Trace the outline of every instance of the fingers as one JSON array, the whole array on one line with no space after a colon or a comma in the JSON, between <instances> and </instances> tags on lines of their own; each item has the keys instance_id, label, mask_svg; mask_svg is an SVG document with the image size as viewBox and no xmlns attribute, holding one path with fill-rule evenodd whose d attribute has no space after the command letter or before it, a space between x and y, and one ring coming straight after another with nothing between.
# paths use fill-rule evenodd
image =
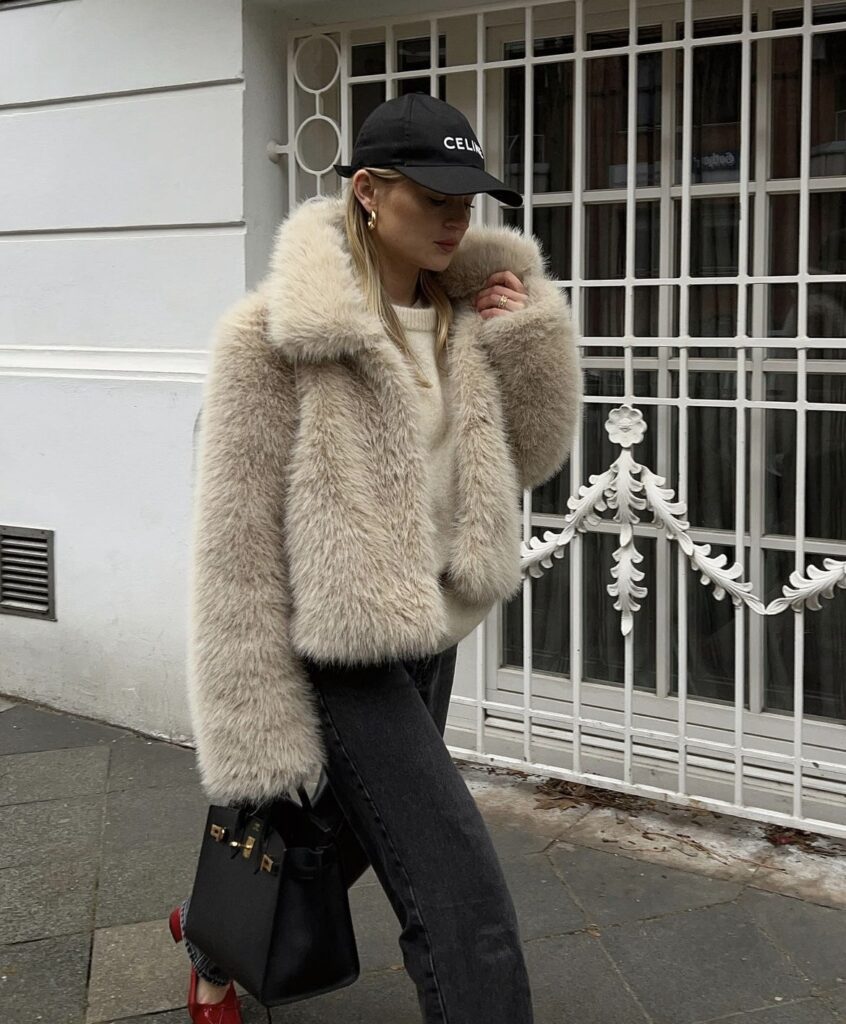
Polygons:
<instances>
[{"instance_id":1,"label":"fingers","mask_svg":"<svg viewBox=\"0 0 846 1024\"><path fill-rule=\"evenodd\" d=\"M527 294L526 290L521 280L512 272L507 270L492 273L485 283L485 287L499 284L523 294Z\"/></svg>"},{"instance_id":2,"label":"fingers","mask_svg":"<svg viewBox=\"0 0 846 1024\"><path fill-rule=\"evenodd\" d=\"M523 308L527 305L526 297L527 293L499 285L492 288L482 290L476 297L474 303L475 308L482 316L487 317L491 315L500 315L516 311Z\"/></svg>"}]
</instances>

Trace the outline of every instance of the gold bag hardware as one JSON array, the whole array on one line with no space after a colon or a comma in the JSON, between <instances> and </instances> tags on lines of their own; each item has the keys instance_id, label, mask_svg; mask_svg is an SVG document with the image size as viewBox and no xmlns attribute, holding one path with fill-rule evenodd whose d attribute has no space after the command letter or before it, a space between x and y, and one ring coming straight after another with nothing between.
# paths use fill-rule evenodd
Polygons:
<instances>
[{"instance_id":1,"label":"gold bag hardware","mask_svg":"<svg viewBox=\"0 0 846 1024\"><path fill-rule=\"evenodd\" d=\"M267 854L264 854L261 861L261 870L266 871L271 874L276 874L278 870L278 865L276 861Z\"/></svg>"},{"instance_id":2,"label":"gold bag hardware","mask_svg":"<svg viewBox=\"0 0 846 1024\"><path fill-rule=\"evenodd\" d=\"M252 850L255 844L255 836L250 835L244 842L239 842L235 840L231 841L229 845L236 848L242 848L244 858L249 858L252 852Z\"/></svg>"},{"instance_id":3,"label":"gold bag hardware","mask_svg":"<svg viewBox=\"0 0 846 1024\"><path fill-rule=\"evenodd\" d=\"M216 824L212 824L210 828L210 833L217 842L222 842L228 837L228 829L224 826Z\"/></svg>"}]
</instances>

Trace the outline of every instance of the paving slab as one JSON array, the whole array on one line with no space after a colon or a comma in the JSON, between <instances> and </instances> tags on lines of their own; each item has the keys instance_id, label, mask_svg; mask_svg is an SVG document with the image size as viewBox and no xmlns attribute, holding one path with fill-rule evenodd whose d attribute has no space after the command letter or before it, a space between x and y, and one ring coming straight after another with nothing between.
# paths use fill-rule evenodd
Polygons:
<instances>
[{"instance_id":1,"label":"paving slab","mask_svg":"<svg viewBox=\"0 0 846 1024\"><path fill-rule=\"evenodd\" d=\"M94 933L86 1024L111 1021L131 1016L167 1010L186 1006L189 962L183 945L174 943L168 929L167 918L128 925L97 929Z\"/></svg>"},{"instance_id":2,"label":"paving slab","mask_svg":"<svg viewBox=\"0 0 846 1024\"><path fill-rule=\"evenodd\" d=\"M841 1024L840 1016L832 1012L829 1006L819 998L813 997L808 999L731 1016L714 1019L701 1024Z\"/></svg>"},{"instance_id":3,"label":"paving slab","mask_svg":"<svg viewBox=\"0 0 846 1024\"><path fill-rule=\"evenodd\" d=\"M80 933L13 945L0 946L0 1004L3 1024L80 1024L84 1021L89 953L91 940L90 933Z\"/></svg>"},{"instance_id":4,"label":"paving slab","mask_svg":"<svg viewBox=\"0 0 846 1024\"><path fill-rule=\"evenodd\" d=\"M838 985L824 994L826 1000L846 1021L846 971L844 971L844 976L838 979Z\"/></svg>"},{"instance_id":5,"label":"paving slab","mask_svg":"<svg viewBox=\"0 0 846 1024\"><path fill-rule=\"evenodd\" d=\"M15 706L17 702L9 698L5 697L0 697L0 712L5 711Z\"/></svg>"},{"instance_id":6,"label":"paving slab","mask_svg":"<svg viewBox=\"0 0 846 1024\"><path fill-rule=\"evenodd\" d=\"M196 766L196 756L194 750L165 742L129 734L112 744L108 785L109 791L161 787L199 785L199 776Z\"/></svg>"},{"instance_id":7,"label":"paving slab","mask_svg":"<svg viewBox=\"0 0 846 1024\"><path fill-rule=\"evenodd\" d=\"M420 1024L421 1015L414 986L403 968L363 972L355 982L338 990L298 1002L274 1008L271 1013L274 1024L371 1024L383 1020L391 1024Z\"/></svg>"},{"instance_id":8,"label":"paving slab","mask_svg":"<svg viewBox=\"0 0 846 1024\"><path fill-rule=\"evenodd\" d=\"M96 923L98 928L163 918L191 892L209 804L197 785L120 791L108 794L105 812Z\"/></svg>"},{"instance_id":9,"label":"paving slab","mask_svg":"<svg viewBox=\"0 0 846 1024\"><path fill-rule=\"evenodd\" d=\"M57 863L41 862L0 869L0 943L26 942L37 939L90 930L94 916L94 903L98 869L97 858L85 858L79 860L73 859Z\"/></svg>"},{"instance_id":10,"label":"paving slab","mask_svg":"<svg viewBox=\"0 0 846 1024\"><path fill-rule=\"evenodd\" d=\"M26 803L105 792L108 773L110 748L105 745L13 754L0 757L0 805Z\"/></svg>"},{"instance_id":11,"label":"paving slab","mask_svg":"<svg viewBox=\"0 0 846 1024\"><path fill-rule=\"evenodd\" d=\"M758 1009L811 996L813 987L756 926L749 913L734 902L647 920L600 928L600 937L603 945L656 1024L690 1024L715 1017Z\"/></svg>"},{"instance_id":12,"label":"paving slab","mask_svg":"<svg viewBox=\"0 0 846 1024\"><path fill-rule=\"evenodd\" d=\"M129 731L60 712L25 704L19 704L0 715L0 754L8 754L110 743L124 737Z\"/></svg>"},{"instance_id":13,"label":"paving slab","mask_svg":"<svg viewBox=\"0 0 846 1024\"><path fill-rule=\"evenodd\" d=\"M96 857L100 846L105 796L98 793L83 796L0 807L0 865L6 867L47 863L62 867L66 861Z\"/></svg>"},{"instance_id":14,"label":"paving slab","mask_svg":"<svg viewBox=\"0 0 846 1024\"><path fill-rule=\"evenodd\" d=\"M587 932L536 939L525 943L524 948L532 995L535 1024L644 1024L649 1020L637 999L621 977L595 937Z\"/></svg>"},{"instance_id":15,"label":"paving slab","mask_svg":"<svg viewBox=\"0 0 846 1024\"><path fill-rule=\"evenodd\" d=\"M517 912L520 935L523 940L571 932L584 929L587 923L584 913L577 904L547 857L542 854L530 854L522 857L501 860L504 875Z\"/></svg>"},{"instance_id":16,"label":"paving slab","mask_svg":"<svg viewBox=\"0 0 846 1024\"><path fill-rule=\"evenodd\" d=\"M832 988L846 978L846 912L774 894L745 890L738 902L760 929L777 945L793 964L817 985L827 989Z\"/></svg>"},{"instance_id":17,"label":"paving slab","mask_svg":"<svg viewBox=\"0 0 846 1024\"><path fill-rule=\"evenodd\" d=\"M589 920L600 925L618 924L730 901L738 897L744 889L740 883L718 880L610 852L602 852L564 842L557 842L548 852L548 857Z\"/></svg>"}]
</instances>

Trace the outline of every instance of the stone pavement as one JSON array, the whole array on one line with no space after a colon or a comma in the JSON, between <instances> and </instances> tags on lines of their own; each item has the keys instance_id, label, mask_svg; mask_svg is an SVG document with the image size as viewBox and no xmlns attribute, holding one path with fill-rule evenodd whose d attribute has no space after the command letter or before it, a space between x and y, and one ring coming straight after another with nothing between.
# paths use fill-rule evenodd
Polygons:
<instances>
[{"instance_id":1,"label":"stone pavement","mask_svg":"<svg viewBox=\"0 0 846 1024\"><path fill-rule=\"evenodd\" d=\"M539 810L537 779L463 764L462 773L488 822L517 907L533 992L536 1024L697 1024L736 1021L745 1024L832 1024L846 1022L846 853L830 840L818 854L770 845L754 823L647 803L630 811L571 800ZM182 947L173 945L167 929L167 913L190 889L207 808L197 780L192 750L30 704L0 699L0 1023L5 1024L185 1023L188 962ZM354 984L324 996L274 1009L271 1020L285 1024L420 1024L415 993L402 965L396 918L371 868L350 892L362 973ZM260 1024L268 1019L264 1010L245 997L245 1022Z\"/></svg>"}]
</instances>

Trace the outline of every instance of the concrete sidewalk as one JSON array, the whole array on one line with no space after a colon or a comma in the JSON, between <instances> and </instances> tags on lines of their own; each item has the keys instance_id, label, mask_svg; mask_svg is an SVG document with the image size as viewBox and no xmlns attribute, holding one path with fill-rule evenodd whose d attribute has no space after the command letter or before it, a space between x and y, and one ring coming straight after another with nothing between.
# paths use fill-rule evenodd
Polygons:
<instances>
[{"instance_id":1,"label":"concrete sidewalk","mask_svg":"<svg viewBox=\"0 0 846 1024\"><path fill-rule=\"evenodd\" d=\"M533 991L536 1024L702 1024L723 1020L757 1024L835 1024L846 1020L846 848L825 839L799 846L774 846L766 837L767 827L715 815L553 785L539 792L540 779L463 765L462 773L488 822L517 907ZM193 751L38 706L0 699L0 1023L5 1024L92 1024L109 1021L186 1024L187 957L170 939L166 915L190 889L207 808L195 774ZM414 989L402 966L396 918L371 868L349 893L361 963L361 978L339 991L273 1010L272 1020L285 1024L421 1024ZM266 1022L264 1010L245 996L245 1022Z\"/></svg>"}]
</instances>

